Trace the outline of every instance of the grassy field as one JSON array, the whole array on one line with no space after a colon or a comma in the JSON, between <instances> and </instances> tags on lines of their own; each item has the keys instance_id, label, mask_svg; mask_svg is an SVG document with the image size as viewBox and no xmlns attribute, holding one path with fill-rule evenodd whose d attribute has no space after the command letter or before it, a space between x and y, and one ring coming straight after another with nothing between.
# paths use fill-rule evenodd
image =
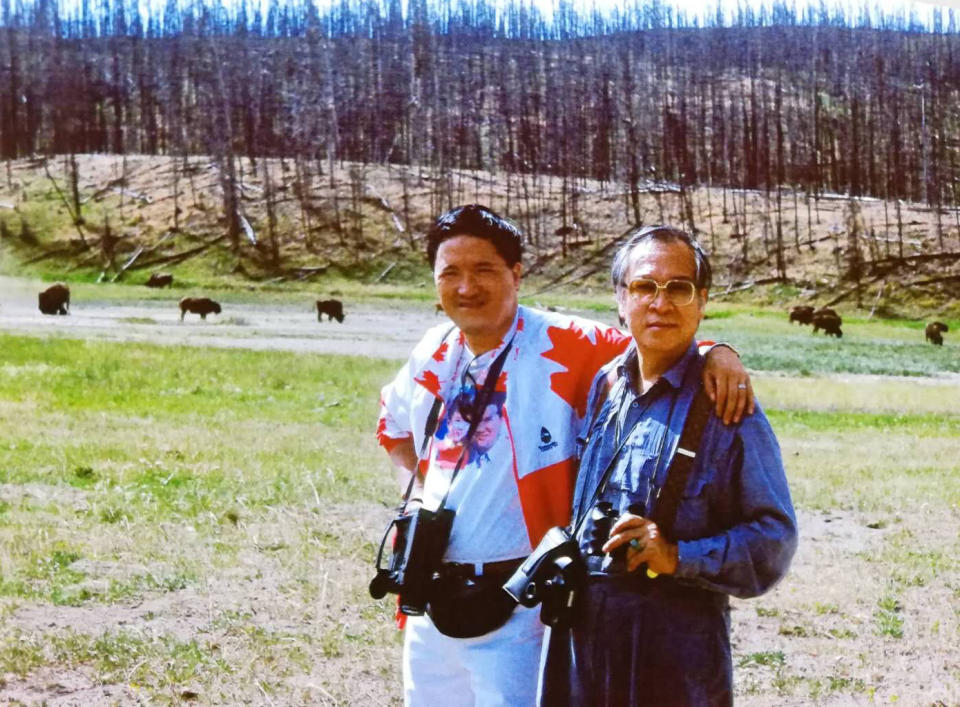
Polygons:
<instances>
[{"instance_id":1,"label":"grassy field","mask_svg":"<svg viewBox=\"0 0 960 707\"><path fill-rule=\"evenodd\" d=\"M0 702L34 704L68 693L84 704L374 704L399 703L399 641L388 602L373 602L366 593L373 553L396 493L388 466L373 437L378 391L398 364L358 358L0 336ZM792 328L779 316L730 310L706 321L703 334L740 345L765 409L779 437L802 527L802 547L789 577L765 598L733 604L737 703L763 705L834 703L960 704L960 427L960 378L928 376L958 369L957 346L923 347L914 327L854 322L843 344ZM854 375L860 373L908 375L911 379Z\"/></svg>"},{"instance_id":2,"label":"grassy field","mask_svg":"<svg viewBox=\"0 0 960 707\"><path fill-rule=\"evenodd\" d=\"M365 597L371 555L393 488L372 437L378 387L393 365L353 358L317 357L3 337L0 341L0 607L0 673L25 674L45 667L88 674L96 681L122 685L128 700L140 694L152 702L178 702L182 693L198 692L204 701L225 704L276 699L285 704L312 702L328 693L339 702L356 693L340 677L350 676L381 697L394 694L395 635L389 628L389 610ZM28 618L35 610L55 625L34 627Z\"/></svg>"}]
</instances>

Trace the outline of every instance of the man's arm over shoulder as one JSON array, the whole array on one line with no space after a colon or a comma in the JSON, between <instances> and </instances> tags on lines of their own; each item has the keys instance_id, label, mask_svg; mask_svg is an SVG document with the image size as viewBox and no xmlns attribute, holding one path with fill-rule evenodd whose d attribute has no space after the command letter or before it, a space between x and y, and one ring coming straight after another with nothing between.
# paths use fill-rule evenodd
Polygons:
<instances>
[{"instance_id":1,"label":"man's arm over shoulder","mask_svg":"<svg viewBox=\"0 0 960 707\"><path fill-rule=\"evenodd\" d=\"M705 483L687 491L704 493L710 481L721 481L726 488L719 489L722 500L715 535L709 529L704 537L679 541L676 577L706 588L740 597L757 596L767 591L786 574L797 545L797 529L795 515L777 441L760 408L742 421L725 449L701 450L710 456L702 461L708 472L695 478L695 482L701 480ZM713 424L720 424L714 417Z\"/></svg>"}]
</instances>

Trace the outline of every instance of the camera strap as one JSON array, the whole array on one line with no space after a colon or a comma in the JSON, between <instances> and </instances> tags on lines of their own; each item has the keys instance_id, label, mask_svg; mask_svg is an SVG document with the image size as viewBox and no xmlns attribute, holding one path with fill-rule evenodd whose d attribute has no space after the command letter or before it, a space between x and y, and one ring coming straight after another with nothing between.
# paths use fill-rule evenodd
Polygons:
<instances>
[{"instance_id":1,"label":"camera strap","mask_svg":"<svg viewBox=\"0 0 960 707\"><path fill-rule=\"evenodd\" d=\"M417 460L406 489L403 495L401 505L401 513L405 511L411 493L419 470L420 463L425 457L429 446L430 440L436 432L439 417L439 413L443 404L442 398L438 396L435 398L425 424L424 433ZM450 334L457 327L451 326L443 335L440 342L444 342Z\"/></svg>"},{"instance_id":2,"label":"camera strap","mask_svg":"<svg viewBox=\"0 0 960 707\"><path fill-rule=\"evenodd\" d=\"M657 525L664 536L671 542L675 541L673 530L680 501L693 467L705 427L713 406L701 385L693 400L684 425L673 460L667 472L667 477L658 496L650 517Z\"/></svg>"},{"instance_id":3,"label":"camera strap","mask_svg":"<svg viewBox=\"0 0 960 707\"><path fill-rule=\"evenodd\" d=\"M451 475L450 482L437 509L438 512L445 507L454 482L467 457L471 441L482 418L504 366L507 357L512 348L512 344L516 334L514 334L494 361L489 368L483 385L477 395L472 410L470 425L463 441L461 452Z\"/></svg>"},{"instance_id":4,"label":"camera strap","mask_svg":"<svg viewBox=\"0 0 960 707\"><path fill-rule=\"evenodd\" d=\"M629 430L620 437L618 444L603 472L589 501L585 506L581 503L578 508L578 513L572 528L572 536L577 538L581 526L588 516L590 510L595 504L604 490L619 456L634 430L643 417L639 415ZM625 404L628 391L625 377L621 377L617 382L620 387L619 394L620 400L617 406L619 408ZM659 467L661 457L666 437L666 434L659 447L655 469ZM669 421L672 416L676 396L673 397L667 423L669 428Z\"/></svg>"},{"instance_id":5,"label":"camera strap","mask_svg":"<svg viewBox=\"0 0 960 707\"><path fill-rule=\"evenodd\" d=\"M493 362L488 370L484 383L475 400L471 422L463 442L463 448L454 468L449 485L437 509L438 512L444 508L454 481L466 458L470 442L481 419L501 373L515 337L515 332L501 352ZM439 414L444 402L438 395L434 400L425 425L423 440L417 458L417 462L402 498L401 513L405 512L421 462L427 457L430 441L436 431L439 420ZM442 338L443 342L455 327L450 327Z\"/></svg>"},{"instance_id":6,"label":"camera strap","mask_svg":"<svg viewBox=\"0 0 960 707\"><path fill-rule=\"evenodd\" d=\"M698 385L681 433L676 452L667 473L666 479L655 497L656 502L652 514L647 507L644 512L658 525L665 536L672 539L672 532L681 496L693 467L696 454L711 408L711 404L702 386ZM579 504L573 535L577 535L590 510L600 497L608 481L620 453L642 416L638 416L633 425L621 438L618 446L600 478L588 504ZM673 394L665 428L669 430L676 402L687 382L687 376L694 375L695 366L689 366L686 371L681 390ZM657 479L668 432L664 433L659 446L652 478ZM626 403L627 389L624 375L616 383L621 386L619 408Z\"/></svg>"}]
</instances>

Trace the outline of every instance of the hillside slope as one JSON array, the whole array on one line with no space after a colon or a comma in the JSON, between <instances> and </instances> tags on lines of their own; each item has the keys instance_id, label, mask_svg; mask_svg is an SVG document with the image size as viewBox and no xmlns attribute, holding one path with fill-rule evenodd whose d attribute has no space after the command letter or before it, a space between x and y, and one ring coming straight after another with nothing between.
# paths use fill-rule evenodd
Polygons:
<instances>
[{"instance_id":1,"label":"hillside slope","mask_svg":"<svg viewBox=\"0 0 960 707\"><path fill-rule=\"evenodd\" d=\"M480 202L514 218L528 235L528 290L606 294L606 273L613 244L631 225L633 211L623 186L607 182L565 182L547 177L465 172L433 173L403 166L340 163L333 174L312 172L290 160L235 160L239 187L235 237L231 239L220 172L212 159L142 156L80 155L7 161L0 176L0 267L4 272L70 280L143 283L152 271L171 271L181 280L209 286L298 287L298 283L350 282L420 287L430 279L422 258L422 235L436 214L449 206L438 194L454 193L458 203ZM648 183L641 197L642 221L691 226L711 254L716 271L714 296L785 306L800 302L857 307L892 316L956 317L960 311L960 215L954 210L935 213L923 205L825 195L813 199L789 191L778 194L702 188L683 192L670 183ZM565 224L561 213L574 214Z\"/></svg>"}]
</instances>

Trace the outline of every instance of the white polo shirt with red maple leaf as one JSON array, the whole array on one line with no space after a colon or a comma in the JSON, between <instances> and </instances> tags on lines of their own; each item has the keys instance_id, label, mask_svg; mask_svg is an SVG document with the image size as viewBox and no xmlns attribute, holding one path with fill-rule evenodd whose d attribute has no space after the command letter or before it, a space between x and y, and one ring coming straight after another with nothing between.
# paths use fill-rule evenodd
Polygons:
<instances>
[{"instance_id":1,"label":"white polo shirt with red maple leaf","mask_svg":"<svg viewBox=\"0 0 960 707\"><path fill-rule=\"evenodd\" d=\"M427 419L436 397L443 401L439 426L429 441L421 466L425 471L424 508L435 509L449 489L446 506L457 512L444 560L467 563L490 562L527 556L550 527L568 523L576 469L576 438L585 410L590 384L600 367L625 349L630 337L618 330L581 318L520 307L510 329L498 348L475 358L459 330L443 324L428 331L394 380L382 389L378 441L387 450L412 437L416 450L422 449ZM490 366L507 344L510 348L495 388L497 403L487 410L464 454L462 441L465 423L457 413L455 400L472 384L480 388ZM451 475L462 452L465 459L451 486Z\"/></svg>"}]
</instances>

